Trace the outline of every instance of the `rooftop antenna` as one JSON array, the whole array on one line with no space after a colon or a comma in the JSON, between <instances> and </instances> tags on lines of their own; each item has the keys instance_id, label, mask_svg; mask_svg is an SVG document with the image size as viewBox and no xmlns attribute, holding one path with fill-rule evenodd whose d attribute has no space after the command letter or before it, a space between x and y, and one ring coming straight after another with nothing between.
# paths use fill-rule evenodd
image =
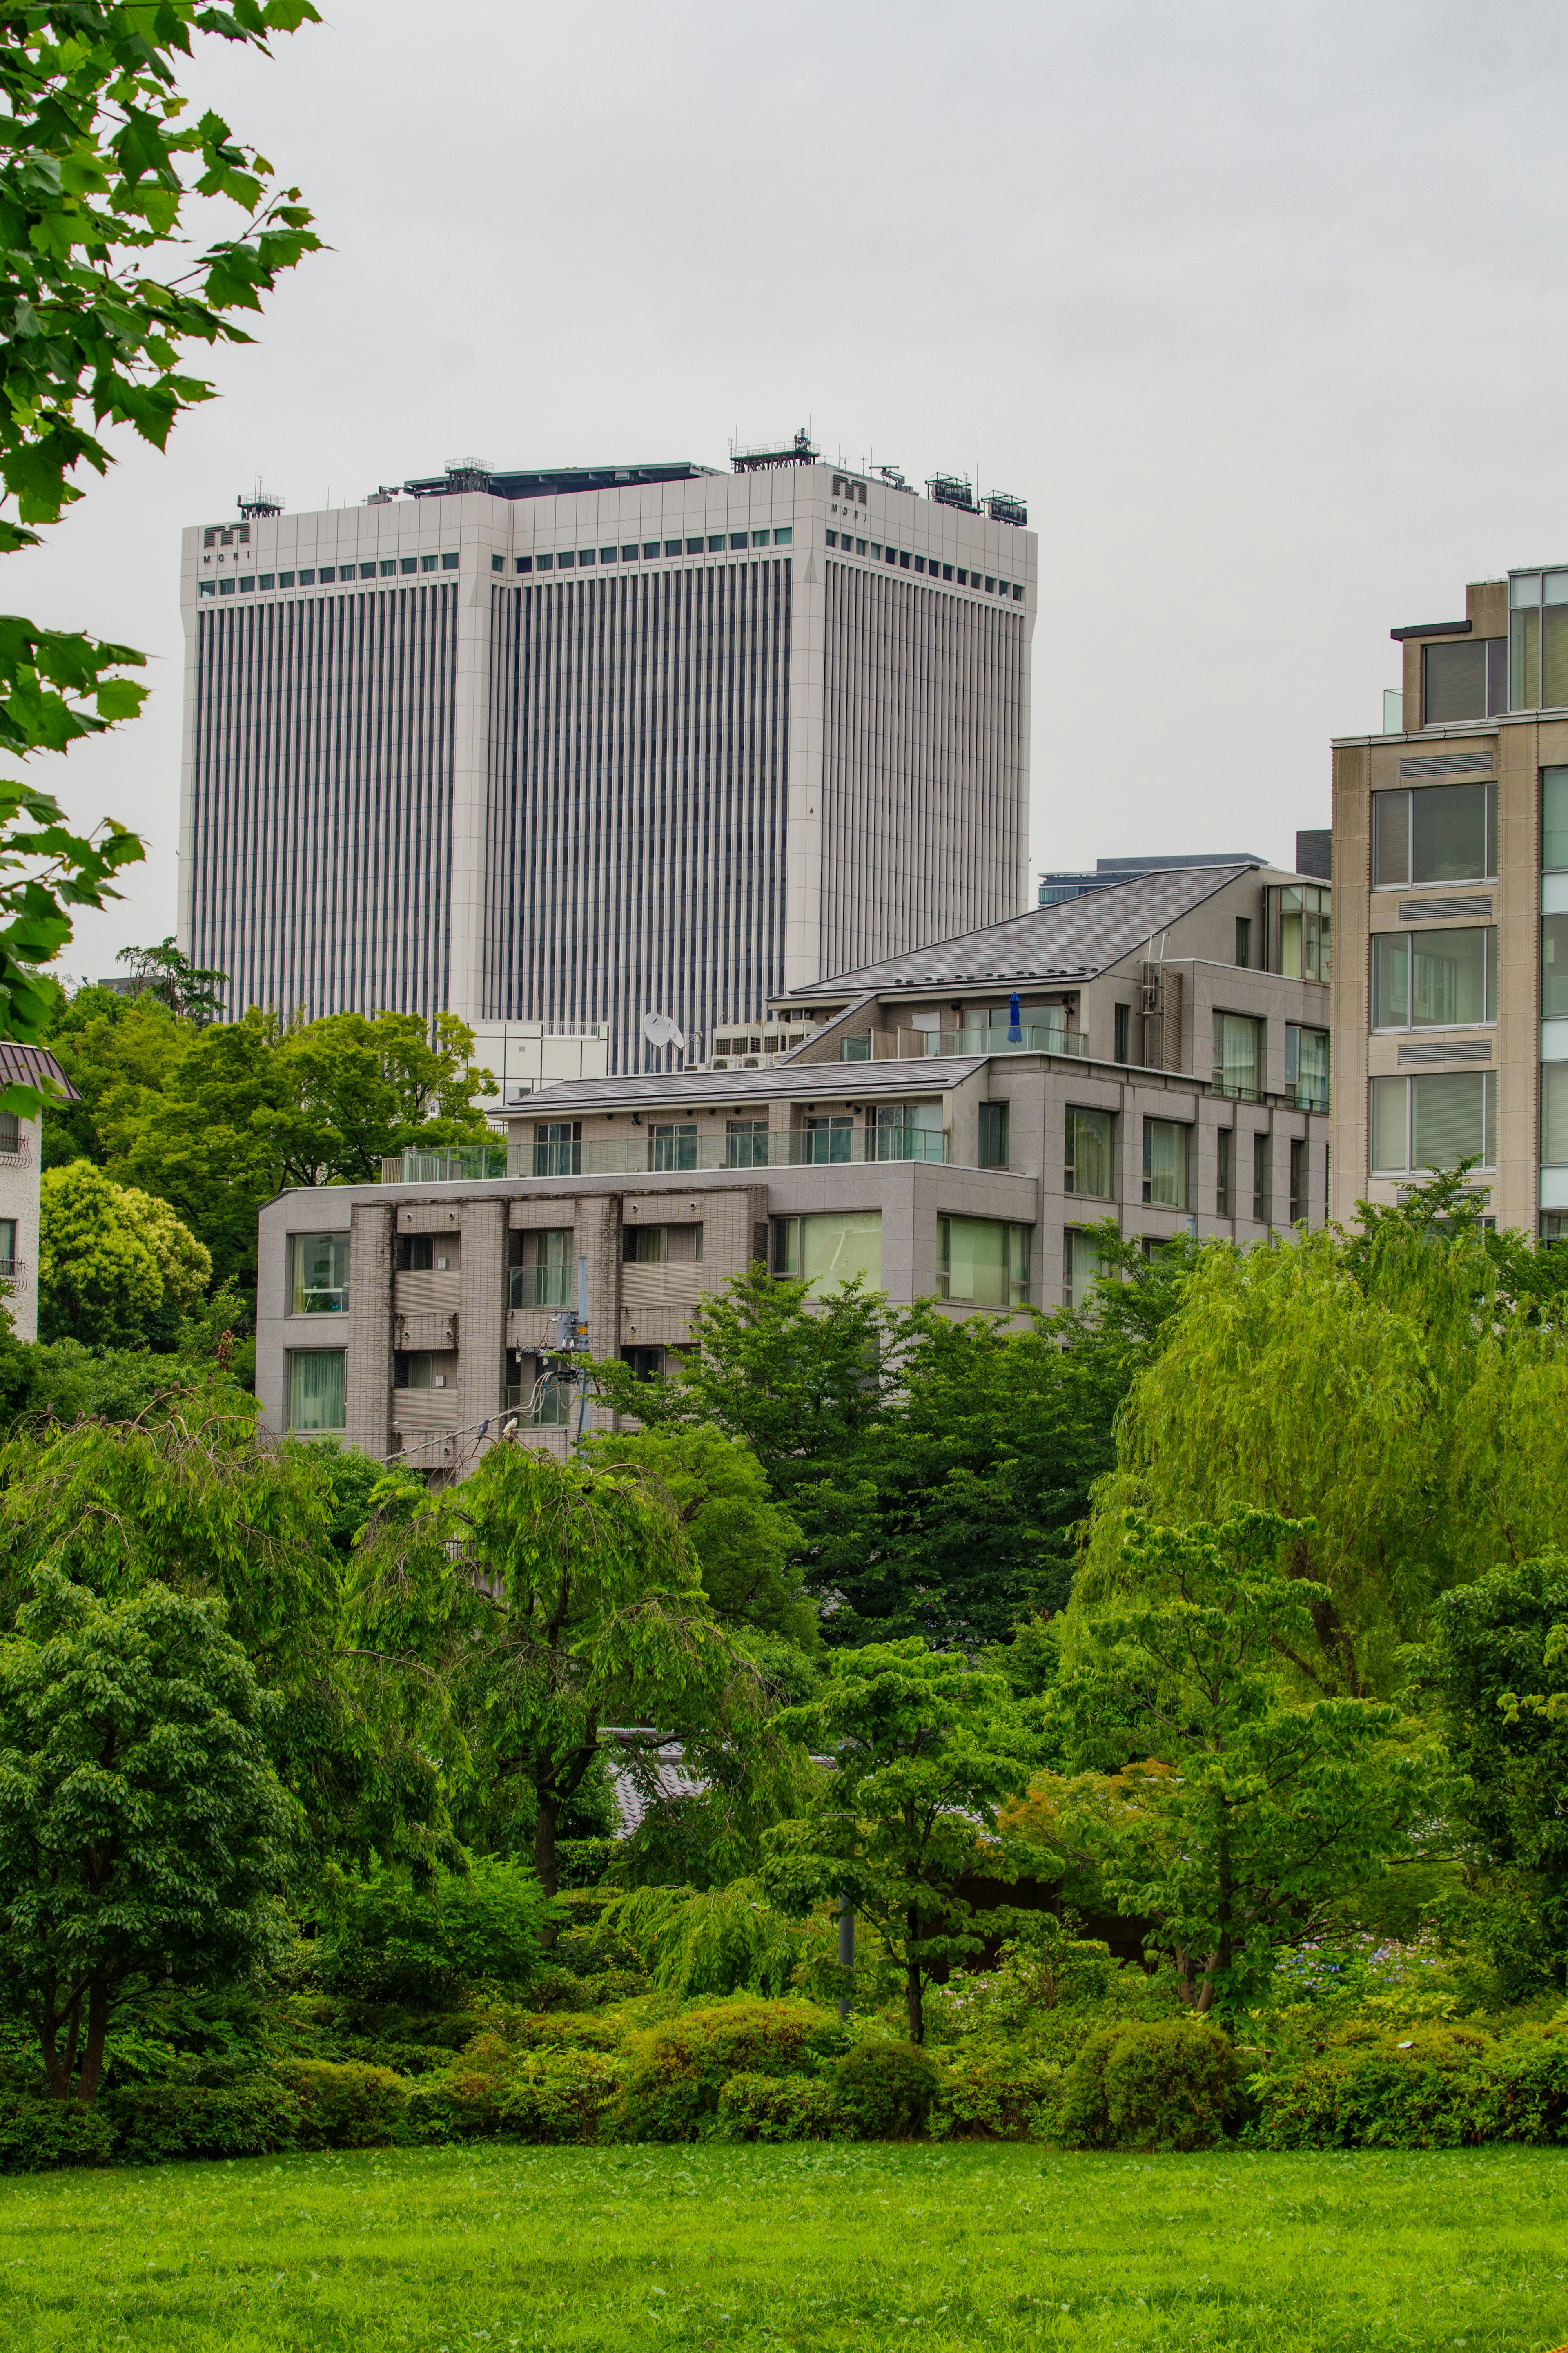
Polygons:
<instances>
[{"instance_id":1,"label":"rooftop antenna","mask_svg":"<svg viewBox=\"0 0 1568 2353\"><path fill-rule=\"evenodd\" d=\"M284 501L264 491L258 471L255 476L253 492L248 498L241 493L237 501L239 512L246 520L275 516L282 512Z\"/></svg>"},{"instance_id":2,"label":"rooftop antenna","mask_svg":"<svg viewBox=\"0 0 1568 2353\"><path fill-rule=\"evenodd\" d=\"M666 1013L648 1011L642 1016L641 1026L645 1039L658 1052L662 1052L665 1058L662 1067L666 1070L669 1069L668 1051L673 1044L685 1053L686 1048L685 1037L672 1018Z\"/></svg>"}]
</instances>

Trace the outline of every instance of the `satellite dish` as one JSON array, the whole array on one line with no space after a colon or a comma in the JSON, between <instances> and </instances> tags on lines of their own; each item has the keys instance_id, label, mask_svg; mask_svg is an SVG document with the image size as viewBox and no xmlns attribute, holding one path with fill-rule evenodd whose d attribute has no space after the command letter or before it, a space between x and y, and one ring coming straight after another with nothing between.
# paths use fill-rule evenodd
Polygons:
<instances>
[{"instance_id":1,"label":"satellite dish","mask_svg":"<svg viewBox=\"0 0 1568 2353\"><path fill-rule=\"evenodd\" d=\"M642 1017L641 1028L646 1040L658 1050L662 1050L673 1044L685 1051L685 1038L674 1020L668 1014L649 1012Z\"/></svg>"}]
</instances>

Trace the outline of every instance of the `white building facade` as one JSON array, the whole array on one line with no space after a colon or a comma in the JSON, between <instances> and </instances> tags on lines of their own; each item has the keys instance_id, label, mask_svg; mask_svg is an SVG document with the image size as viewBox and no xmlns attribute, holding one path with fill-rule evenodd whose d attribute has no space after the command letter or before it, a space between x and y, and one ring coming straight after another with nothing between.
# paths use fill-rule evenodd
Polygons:
<instances>
[{"instance_id":1,"label":"white building facade","mask_svg":"<svg viewBox=\"0 0 1568 2353\"><path fill-rule=\"evenodd\" d=\"M788 462L725 474L682 463L510 475L459 469L357 506L295 515L262 511L184 533L182 604L187 645L182 818L182 944L196 963L230 975L233 1009L456 1011L486 1031L605 1040L610 1071L648 1067L639 1017L668 1013L699 1060L725 1025L754 1019L781 991L1016 913L1025 905L1031 650L1037 543L1009 501L983 513L820 462Z\"/></svg>"},{"instance_id":2,"label":"white building facade","mask_svg":"<svg viewBox=\"0 0 1568 2353\"><path fill-rule=\"evenodd\" d=\"M41 1180L41 1120L0 1110L0 1292L16 1337L31 1343L37 1335ZM0 1040L0 1088L13 1083L41 1088L58 1103L79 1101L79 1093L54 1056L44 1049Z\"/></svg>"}]
</instances>

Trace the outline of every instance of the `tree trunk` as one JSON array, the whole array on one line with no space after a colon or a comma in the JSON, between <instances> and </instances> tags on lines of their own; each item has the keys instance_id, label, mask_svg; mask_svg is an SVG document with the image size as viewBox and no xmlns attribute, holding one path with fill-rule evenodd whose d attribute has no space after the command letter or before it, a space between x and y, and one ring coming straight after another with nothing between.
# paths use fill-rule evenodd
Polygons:
<instances>
[{"instance_id":1,"label":"tree trunk","mask_svg":"<svg viewBox=\"0 0 1568 2353\"><path fill-rule=\"evenodd\" d=\"M100 1969L94 1972L89 1987L87 2037L76 2088L76 2097L84 2104L89 2104L95 2099L101 2078L109 2010L108 1989L105 1973Z\"/></svg>"},{"instance_id":2,"label":"tree trunk","mask_svg":"<svg viewBox=\"0 0 1568 2353\"><path fill-rule=\"evenodd\" d=\"M544 1895L552 1899L558 1892L558 1872L556 1850L556 1834L559 1803L555 1790L537 1790L537 1813L534 1846L534 1868ZM556 1924L552 1921L546 1923L541 1933L541 1943L547 1948L554 1947L559 1933Z\"/></svg>"},{"instance_id":3,"label":"tree trunk","mask_svg":"<svg viewBox=\"0 0 1568 2353\"><path fill-rule=\"evenodd\" d=\"M840 1969L847 1972L847 1984L837 2003L837 2013L841 2020L847 2019L853 2008L852 1994L855 1963L856 1919L854 1909L847 1897L841 1894L839 1901L837 1937L837 1957Z\"/></svg>"},{"instance_id":4,"label":"tree trunk","mask_svg":"<svg viewBox=\"0 0 1568 2353\"><path fill-rule=\"evenodd\" d=\"M919 1914L912 1905L907 1913L908 1949L910 1955L906 1966L906 1993L910 2040L917 2045L923 2044L924 2023L921 1962L913 1955L913 1948L919 1938Z\"/></svg>"}]
</instances>

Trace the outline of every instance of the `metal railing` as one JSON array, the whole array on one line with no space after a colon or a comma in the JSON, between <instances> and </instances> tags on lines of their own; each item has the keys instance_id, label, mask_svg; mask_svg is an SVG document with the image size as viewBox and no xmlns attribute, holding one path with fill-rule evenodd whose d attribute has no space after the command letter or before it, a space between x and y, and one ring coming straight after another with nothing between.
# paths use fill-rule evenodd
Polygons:
<instances>
[{"instance_id":1,"label":"metal railing","mask_svg":"<svg viewBox=\"0 0 1568 2353\"><path fill-rule=\"evenodd\" d=\"M942 1130L910 1125L855 1125L837 1128L800 1129L740 1136L697 1134L680 1141L677 1152L662 1138L657 1155L651 1139L624 1138L525 1145L512 1148L509 1173L514 1176L554 1177L917 1161L944 1164L951 1158L948 1141Z\"/></svg>"},{"instance_id":2,"label":"metal railing","mask_svg":"<svg viewBox=\"0 0 1568 2353\"><path fill-rule=\"evenodd\" d=\"M296 1289L291 1301L290 1313L296 1314L317 1313L339 1314L347 1312L349 1302L348 1285L336 1286L305 1285Z\"/></svg>"}]
</instances>

